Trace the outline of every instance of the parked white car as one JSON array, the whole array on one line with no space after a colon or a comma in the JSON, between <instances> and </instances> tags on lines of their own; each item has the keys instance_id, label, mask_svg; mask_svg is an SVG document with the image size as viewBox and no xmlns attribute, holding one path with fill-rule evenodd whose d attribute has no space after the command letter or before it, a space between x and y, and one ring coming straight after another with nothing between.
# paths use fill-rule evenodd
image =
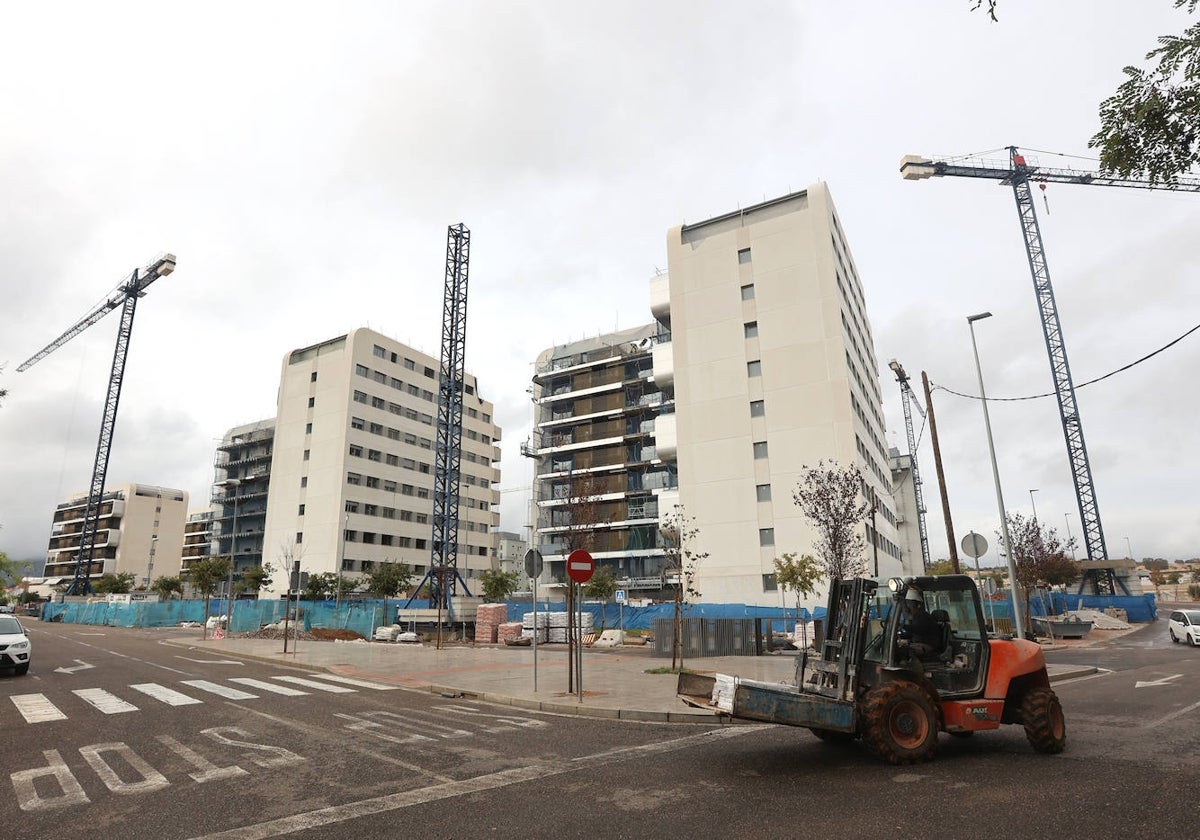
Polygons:
<instances>
[{"instance_id":1,"label":"parked white car","mask_svg":"<svg viewBox=\"0 0 1200 840\"><path fill-rule=\"evenodd\" d=\"M1185 609L1172 611L1169 617L1168 628L1171 641L1177 643L1184 641L1193 646L1200 646L1200 609Z\"/></svg>"},{"instance_id":2,"label":"parked white car","mask_svg":"<svg viewBox=\"0 0 1200 840\"><path fill-rule=\"evenodd\" d=\"M0 669L12 668L17 676L27 674L31 660L32 645L24 628L14 616L8 615L0 615Z\"/></svg>"}]
</instances>

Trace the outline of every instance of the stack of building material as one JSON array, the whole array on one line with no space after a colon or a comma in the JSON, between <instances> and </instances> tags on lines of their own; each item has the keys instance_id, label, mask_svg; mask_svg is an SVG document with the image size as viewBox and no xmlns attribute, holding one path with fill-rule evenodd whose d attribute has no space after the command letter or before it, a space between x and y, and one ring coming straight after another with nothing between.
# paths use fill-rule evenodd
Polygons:
<instances>
[{"instance_id":1,"label":"stack of building material","mask_svg":"<svg viewBox=\"0 0 1200 840\"><path fill-rule=\"evenodd\" d=\"M536 642L540 644L548 642L549 613L544 611L540 611L536 614L537 626ZM522 637L530 638L534 638L534 618L535 614L531 611L523 614L523 622Z\"/></svg>"},{"instance_id":2,"label":"stack of building material","mask_svg":"<svg viewBox=\"0 0 1200 840\"><path fill-rule=\"evenodd\" d=\"M522 637L522 622L505 622L498 625L497 630L497 642L504 643L510 639L517 639Z\"/></svg>"},{"instance_id":3,"label":"stack of building material","mask_svg":"<svg viewBox=\"0 0 1200 840\"><path fill-rule=\"evenodd\" d=\"M507 604L483 604L478 607L475 628L475 641L483 643L497 643L498 626L507 620Z\"/></svg>"},{"instance_id":4,"label":"stack of building material","mask_svg":"<svg viewBox=\"0 0 1200 840\"><path fill-rule=\"evenodd\" d=\"M551 643L567 643L567 624L568 616L566 612L552 612L548 614L548 641Z\"/></svg>"}]
</instances>

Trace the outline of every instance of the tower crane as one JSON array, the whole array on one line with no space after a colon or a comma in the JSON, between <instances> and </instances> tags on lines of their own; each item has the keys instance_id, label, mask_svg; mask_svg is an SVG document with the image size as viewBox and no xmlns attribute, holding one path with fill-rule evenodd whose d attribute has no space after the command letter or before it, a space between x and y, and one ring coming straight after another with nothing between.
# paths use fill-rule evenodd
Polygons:
<instances>
[{"instance_id":1,"label":"tower crane","mask_svg":"<svg viewBox=\"0 0 1200 840\"><path fill-rule=\"evenodd\" d=\"M1031 191L1031 183L1054 183L1198 192L1200 188L1200 179L1180 178L1173 182L1157 182L1079 170L1042 167L1030 161L1014 146L1009 146L1007 162L971 162L967 159L935 160L911 154L902 158L900 170L905 180L950 176L993 180L1013 189L1047 349L1074 485L1087 559L1101 565L1108 557L1091 471L1060 322ZM1117 581L1112 569L1091 565L1085 568L1082 586L1090 581L1097 593L1114 594Z\"/></svg>"},{"instance_id":2,"label":"tower crane","mask_svg":"<svg viewBox=\"0 0 1200 840\"><path fill-rule=\"evenodd\" d=\"M889 367L895 375L900 385L910 461L914 487L914 497L918 520L920 543L923 567L927 572L930 566L930 560L922 485L918 465L916 442L914 435L911 406L915 406L924 420L925 412L913 393L908 376L902 365L894 359L889 362Z\"/></svg>"},{"instance_id":3,"label":"tower crane","mask_svg":"<svg viewBox=\"0 0 1200 840\"><path fill-rule=\"evenodd\" d=\"M459 516L459 499L462 447L463 400L465 380L465 351L470 233L464 223L448 226L436 438L431 549L431 565L421 584L429 582L431 592L436 588L437 609L452 609L452 595L459 583L466 587L457 567Z\"/></svg>"},{"instance_id":4,"label":"tower crane","mask_svg":"<svg viewBox=\"0 0 1200 840\"><path fill-rule=\"evenodd\" d=\"M173 272L176 264L176 256L166 252L141 269L134 269L130 277L121 283L96 307L51 343L18 367L18 372L25 371L120 306L121 316L90 487L86 505L73 579L66 592L75 595L92 593L90 575L113 433L137 301L154 281Z\"/></svg>"}]
</instances>

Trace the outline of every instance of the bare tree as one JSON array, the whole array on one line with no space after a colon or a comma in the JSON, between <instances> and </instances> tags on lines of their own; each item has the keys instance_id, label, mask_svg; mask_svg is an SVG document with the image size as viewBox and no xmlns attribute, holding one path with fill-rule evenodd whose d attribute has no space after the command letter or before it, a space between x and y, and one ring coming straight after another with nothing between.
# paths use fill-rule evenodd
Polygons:
<instances>
[{"instance_id":1,"label":"bare tree","mask_svg":"<svg viewBox=\"0 0 1200 840\"><path fill-rule=\"evenodd\" d=\"M1073 537L1064 543L1053 527L1041 525L1036 519L1023 517L1020 513L1011 513L1007 515L1012 554L1016 571L1017 583L1022 591L1026 610L1025 615L1029 615L1031 591L1040 585L1052 586L1072 584L1079 579L1081 572L1079 564L1067 557L1066 553L1076 546Z\"/></svg>"},{"instance_id":2,"label":"bare tree","mask_svg":"<svg viewBox=\"0 0 1200 840\"><path fill-rule=\"evenodd\" d=\"M814 467L802 467L802 476L793 492L794 502L817 531L814 552L831 581L858 576L865 572L865 538L859 526L864 523L871 509L861 472L855 464L841 469L836 461L821 461Z\"/></svg>"},{"instance_id":3,"label":"bare tree","mask_svg":"<svg viewBox=\"0 0 1200 840\"><path fill-rule=\"evenodd\" d=\"M601 523L601 488L595 474L590 472L571 473L567 477L566 495L560 508L560 519L566 527L561 533L565 555L577 550L593 551L597 541L596 526ZM574 691L578 639L575 614L576 585L568 578L567 582L568 644L568 674L567 693Z\"/></svg>"},{"instance_id":4,"label":"bare tree","mask_svg":"<svg viewBox=\"0 0 1200 840\"><path fill-rule=\"evenodd\" d=\"M685 606L701 595L695 583L698 566L710 553L696 549L700 533L694 517L688 516L683 505L675 505L672 511L663 517L659 530L663 551L667 561L663 576L670 575L676 576L672 638L672 669L682 669L684 656L683 631L683 615Z\"/></svg>"}]
</instances>

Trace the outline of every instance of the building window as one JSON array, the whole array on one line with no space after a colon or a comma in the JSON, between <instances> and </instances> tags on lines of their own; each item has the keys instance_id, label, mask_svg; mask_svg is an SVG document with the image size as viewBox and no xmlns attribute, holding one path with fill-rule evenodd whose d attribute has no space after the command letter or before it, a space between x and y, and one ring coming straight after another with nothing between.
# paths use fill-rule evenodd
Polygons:
<instances>
[{"instance_id":1,"label":"building window","mask_svg":"<svg viewBox=\"0 0 1200 840\"><path fill-rule=\"evenodd\" d=\"M761 361L755 360L747 363L747 371L749 377L760 377L762 374L761 365Z\"/></svg>"},{"instance_id":2,"label":"building window","mask_svg":"<svg viewBox=\"0 0 1200 840\"><path fill-rule=\"evenodd\" d=\"M772 497L770 484L762 484L756 486L756 493L757 501L762 502L766 502L771 501Z\"/></svg>"},{"instance_id":3,"label":"building window","mask_svg":"<svg viewBox=\"0 0 1200 840\"><path fill-rule=\"evenodd\" d=\"M759 534L760 546L770 546L774 545L774 528L759 528Z\"/></svg>"},{"instance_id":4,"label":"building window","mask_svg":"<svg viewBox=\"0 0 1200 840\"><path fill-rule=\"evenodd\" d=\"M778 582L775 574L773 573L762 575L762 586L764 592L773 592L778 590Z\"/></svg>"},{"instance_id":5,"label":"building window","mask_svg":"<svg viewBox=\"0 0 1200 840\"><path fill-rule=\"evenodd\" d=\"M300 484L301 488L306 488L307 486L307 476L302 476L300 480Z\"/></svg>"},{"instance_id":6,"label":"building window","mask_svg":"<svg viewBox=\"0 0 1200 840\"><path fill-rule=\"evenodd\" d=\"M378 509L377 505L371 504L364 504L364 511L365 515L370 516L378 516Z\"/></svg>"},{"instance_id":7,"label":"building window","mask_svg":"<svg viewBox=\"0 0 1200 840\"><path fill-rule=\"evenodd\" d=\"M415 549L423 550L427 548L427 539L415 539Z\"/></svg>"},{"instance_id":8,"label":"building window","mask_svg":"<svg viewBox=\"0 0 1200 840\"><path fill-rule=\"evenodd\" d=\"M761 417L765 415L765 400L755 400L750 402L750 413L752 417Z\"/></svg>"},{"instance_id":9,"label":"building window","mask_svg":"<svg viewBox=\"0 0 1200 840\"><path fill-rule=\"evenodd\" d=\"M767 442L763 441L753 442L753 450L755 459L764 459L768 457L768 447Z\"/></svg>"},{"instance_id":10,"label":"building window","mask_svg":"<svg viewBox=\"0 0 1200 840\"><path fill-rule=\"evenodd\" d=\"M317 381L317 377L318 375L316 371L312 371L310 378L310 382L315 382Z\"/></svg>"},{"instance_id":11,"label":"building window","mask_svg":"<svg viewBox=\"0 0 1200 840\"><path fill-rule=\"evenodd\" d=\"M355 390L353 396L354 401L365 404L368 402L368 395L364 392Z\"/></svg>"},{"instance_id":12,"label":"building window","mask_svg":"<svg viewBox=\"0 0 1200 840\"><path fill-rule=\"evenodd\" d=\"M364 377L370 377L370 370L364 365L360 364L356 364L355 371L356 375Z\"/></svg>"},{"instance_id":13,"label":"building window","mask_svg":"<svg viewBox=\"0 0 1200 840\"><path fill-rule=\"evenodd\" d=\"M363 457L363 449L361 446L352 444L349 448L349 454L354 457Z\"/></svg>"},{"instance_id":14,"label":"building window","mask_svg":"<svg viewBox=\"0 0 1200 840\"><path fill-rule=\"evenodd\" d=\"M296 532L295 541L296 544L301 544L303 541L303 532Z\"/></svg>"},{"instance_id":15,"label":"building window","mask_svg":"<svg viewBox=\"0 0 1200 840\"><path fill-rule=\"evenodd\" d=\"M358 541L358 535L357 531L353 530L345 530L343 537L344 541L349 542L354 542Z\"/></svg>"},{"instance_id":16,"label":"building window","mask_svg":"<svg viewBox=\"0 0 1200 840\"><path fill-rule=\"evenodd\" d=\"M747 264L751 263L751 249L748 248L738 250L737 256L739 264Z\"/></svg>"},{"instance_id":17,"label":"building window","mask_svg":"<svg viewBox=\"0 0 1200 840\"><path fill-rule=\"evenodd\" d=\"M357 513L359 510L359 503L355 501L347 501L345 504L345 511L351 513Z\"/></svg>"},{"instance_id":18,"label":"building window","mask_svg":"<svg viewBox=\"0 0 1200 840\"><path fill-rule=\"evenodd\" d=\"M367 454L368 460L378 462L382 461L382 454L380 450L369 449Z\"/></svg>"},{"instance_id":19,"label":"building window","mask_svg":"<svg viewBox=\"0 0 1200 840\"><path fill-rule=\"evenodd\" d=\"M389 534L384 534L380 536L380 544L384 546L393 546L393 536Z\"/></svg>"},{"instance_id":20,"label":"building window","mask_svg":"<svg viewBox=\"0 0 1200 840\"><path fill-rule=\"evenodd\" d=\"M409 370L415 370L415 362L411 359L405 358L403 363L405 368Z\"/></svg>"},{"instance_id":21,"label":"building window","mask_svg":"<svg viewBox=\"0 0 1200 840\"><path fill-rule=\"evenodd\" d=\"M310 422L306 424L305 433L307 434L311 434L312 432L312 423Z\"/></svg>"},{"instance_id":22,"label":"building window","mask_svg":"<svg viewBox=\"0 0 1200 840\"><path fill-rule=\"evenodd\" d=\"M300 504L298 507L298 515L303 516L305 513L305 504Z\"/></svg>"},{"instance_id":23,"label":"building window","mask_svg":"<svg viewBox=\"0 0 1200 840\"><path fill-rule=\"evenodd\" d=\"M342 560L341 566L344 571L354 571L354 562L352 559L344 558Z\"/></svg>"},{"instance_id":24,"label":"building window","mask_svg":"<svg viewBox=\"0 0 1200 840\"><path fill-rule=\"evenodd\" d=\"M356 417L352 417L351 422L351 428L357 430L363 430L365 427L365 421L361 418Z\"/></svg>"},{"instance_id":25,"label":"building window","mask_svg":"<svg viewBox=\"0 0 1200 840\"><path fill-rule=\"evenodd\" d=\"M315 407L315 397L310 397L307 404L309 408L311 408Z\"/></svg>"},{"instance_id":26,"label":"building window","mask_svg":"<svg viewBox=\"0 0 1200 840\"><path fill-rule=\"evenodd\" d=\"M347 473L347 483L353 485L362 485L362 478L360 474L354 473ZM758 444L755 445L757 448Z\"/></svg>"},{"instance_id":27,"label":"building window","mask_svg":"<svg viewBox=\"0 0 1200 840\"><path fill-rule=\"evenodd\" d=\"M368 488L379 489L380 485L380 480L378 477L368 476L366 478L366 485Z\"/></svg>"},{"instance_id":28,"label":"building window","mask_svg":"<svg viewBox=\"0 0 1200 840\"><path fill-rule=\"evenodd\" d=\"M400 517L401 521L413 521L413 512L406 510L400 510Z\"/></svg>"},{"instance_id":29,"label":"building window","mask_svg":"<svg viewBox=\"0 0 1200 840\"><path fill-rule=\"evenodd\" d=\"M373 345L373 353L375 357L382 358L387 358L387 351L382 347L378 345Z\"/></svg>"},{"instance_id":30,"label":"building window","mask_svg":"<svg viewBox=\"0 0 1200 840\"><path fill-rule=\"evenodd\" d=\"M744 337L748 339L758 337L758 325L756 321L744 323Z\"/></svg>"},{"instance_id":31,"label":"building window","mask_svg":"<svg viewBox=\"0 0 1200 840\"><path fill-rule=\"evenodd\" d=\"M746 301L752 300L755 298L754 285L752 284L749 284L741 286L741 300Z\"/></svg>"},{"instance_id":32,"label":"building window","mask_svg":"<svg viewBox=\"0 0 1200 840\"><path fill-rule=\"evenodd\" d=\"M429 367L424 367L424 375L429 378L435 378L435 371Z\"/></svg>"},{"instance_id":33,"label":"building window","mask_svg":"<svg viewBox=\"0 0 1200 840\"><path fill-rule=\"evenodd\" d=\"M306 449L303 452L303 460L307 461L310 460L310 450Z\"/></svg>"}]
</instances>

